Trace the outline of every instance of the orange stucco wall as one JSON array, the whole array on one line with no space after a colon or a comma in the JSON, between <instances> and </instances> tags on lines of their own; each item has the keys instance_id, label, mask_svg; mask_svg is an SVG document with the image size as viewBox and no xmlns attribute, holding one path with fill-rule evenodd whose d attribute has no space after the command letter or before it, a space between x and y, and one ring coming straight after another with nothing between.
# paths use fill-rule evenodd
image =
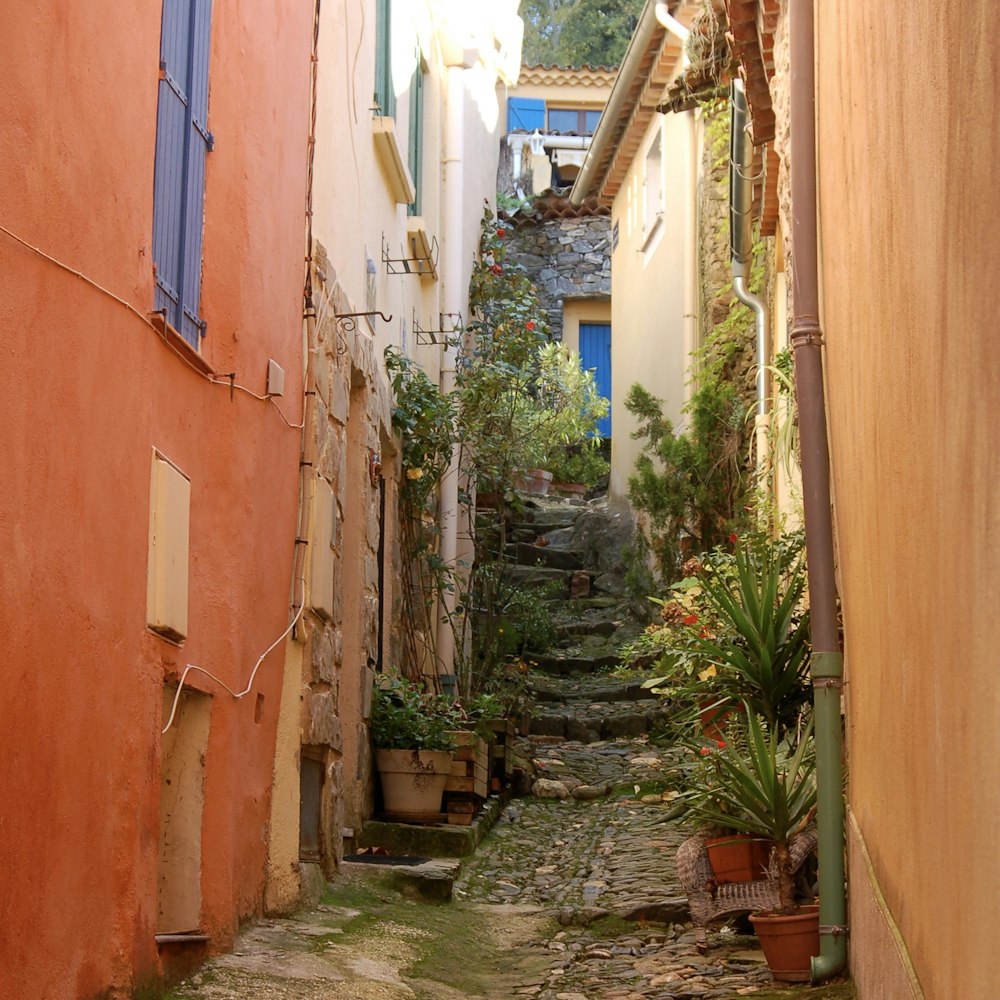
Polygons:
<instances>
[{"instance_id":1,"label":"orange stucco wall","mask_svg":"<svg viewBox=\"0 0 1000 1000\"><path fill-rule=\"evenodd\" d=\"M160 975L164 963L155 946L162 697L165 676L195 662L241 689L257 657L288 623L297 495L299 438L270 405L210 384L178 358L141 319L107 296L0 233L0 351L5 399L0 431L0 545L1 731L5 734L0 783L0 999L49 1000L126 995L129 985ZM45 5L6 5L0 20L0 147L0 224L107 288L145 314L153 305L151 239L160 6L57 0ZM311 12L306 4L253 0L237 5L216 2L212 27L209 125L217 141L207 165L202 314L209 324L203 355L218 372L236 371L237 381L261 394L269 356L286 369L284 411L294 424L301 412L301 300ZM267 813L281 675L281 650L264 661L252 696L237 702L204 677L191 683L212 695L202 836L202 927L217 949L231 939L239 918L260 909ZM179 649L145 629L150 460L155 446L191 478L189 636ZM264 695L260 722L255 721L257 691Z\"/></svg>"},{"instance_id":2,"label":"orange stucco wall","mask_svg":"<svg viewBox=\"0 0 1000 1000\"><path fill-rule=\"evenodd\" d=\"M990 43L997 9L988 1L900 4L832 2L817 5L820 219L832 454L846 645L852 863L852 925L871 926L876 912L900 937L852 932L852 969L862 999L887 997L885 967L909 962L927 1000L980 1000L997 995L992 954L1000 857L993 838L1000 811L1000 688L995 622L1000 601L1000 366L997 362L996 280L1000 270L997 178L1000 132L993 102L1000 91L1000 52ZM863 842L870 857L870 869L859 866Z\"/></svg>"}]
</instances>

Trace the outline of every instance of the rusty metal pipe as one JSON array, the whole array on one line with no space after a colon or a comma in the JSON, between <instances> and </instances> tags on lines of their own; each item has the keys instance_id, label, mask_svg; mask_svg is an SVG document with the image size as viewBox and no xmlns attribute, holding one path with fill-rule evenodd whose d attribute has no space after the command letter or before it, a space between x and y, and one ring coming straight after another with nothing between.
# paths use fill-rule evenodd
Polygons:
<instances>
[{"instance_id":1,"label":"rusty metal pipe","mask_svg":"<svg viewBox=\"0 0 1000 1000\"><path fill-rule=\"evenodd\" d=\"M843 661L840 647L832 525L830 471L818 289L814 15L813 0L792 0L790 8L792 245L793 255L793 320L791 338L793 352L798 410L813 657L812 668L816 725L819 854L820 860L820 955L812 959L811 980L816 984L841 972L846 962L846 897L844 855L844 813L841 758L842 730L840 707Z\"/></svg>"}]
</instances>

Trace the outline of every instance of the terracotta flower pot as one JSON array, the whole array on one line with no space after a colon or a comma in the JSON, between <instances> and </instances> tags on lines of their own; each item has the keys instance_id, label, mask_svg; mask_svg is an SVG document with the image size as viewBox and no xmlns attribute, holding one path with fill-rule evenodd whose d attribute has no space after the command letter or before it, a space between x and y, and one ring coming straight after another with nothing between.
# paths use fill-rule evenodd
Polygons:
<instances>
[{"instance_id":1,"label":"terracotta flower pot","mask_svg":"<svg viewBox=\"0 0 1000 1000\"><path fill-rule=\"evenodd\" d=\"M515 489L531 494L544 496L548 494L549 488L553 477L551 472L539 469L531 469L526 472L515 481Z\"/></svg>"},{"instance_id":2,"label":"terracotta flower pot","mask_svg":"<svg viewBox=\"0 0 1000 1000\"><path fill-rule=\"evenodd\" d=\"M753 913L750 918L773 976L776 980L794 982L808 981L810 977L810 958L820 954L818 906L803 906L799 912L788 916L774 913Z\"/></svg>"},{"instance_id":3,"label":"terracotta flower pot","mask_svg":"<svg viewBox=\"0 0 1000 1000\"><path fill-rule=\"evenodd\" d=\"M387 812L413 815L439 812L445 787L452 764L452 753L444 751L404 750L388 750L380 749L374 753L381 783L384 807Z\"/></svg>"},{"instance_id":4,"label":"terracotta flower pot","mask_svg":"<svg viewBox=\"0 0 1000 1000\"><path fill-rule=\"evenodd\" d=\"M745 834L734 833L721 837L711 838L706 841L706 848L711 866L717 883L744 882L764 879L774 841Z\"/></svg>"}]
</instances>

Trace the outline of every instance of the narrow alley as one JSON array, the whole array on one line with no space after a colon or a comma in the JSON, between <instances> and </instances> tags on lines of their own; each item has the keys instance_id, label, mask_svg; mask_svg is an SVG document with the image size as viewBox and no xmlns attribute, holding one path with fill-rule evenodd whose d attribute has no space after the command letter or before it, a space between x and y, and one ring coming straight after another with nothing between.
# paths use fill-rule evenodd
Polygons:
<instances>
[{"instance_id":1,"label":"narrow alley","mask_svg":"<svg viewBox=\"0 0 1000 1000\"><path fill-rule=\"evenodd\" d=\"M672 745L668 721L655 695L613 673L618 645L638 629L623 598L599 593L576 601L549 605L563 637L562 647L534 661L528 677L533 699L529 734L516 739L517 755L529 773L524 793L486 811L479 823L494 824L472 855L458 860L379 853L349 855L318 906L287 919L266 921L246 931L231 954L216 958L172 995L177 1000L369 1000L473 998L555 1000L729 1000L746 995L768 1000L801 995L801 988L776 989L749 925L737 920L710 935L710 950L699 952L676 866L677 849L691 833L675 815L669 772L680 751ZM574 544L608 535L606 502L598 500L585 507L531 498L527 517L514 526L514 536L538 538L542 546L519 542L521 565L528 573L545 554L548 569L539 579L582 572L599 579L600 566L585 564ZM817 1000L850 1000L851 986L840 983L809 993ZM573 525L586 512L586 533Z\"/></svg>"}]
</instances>

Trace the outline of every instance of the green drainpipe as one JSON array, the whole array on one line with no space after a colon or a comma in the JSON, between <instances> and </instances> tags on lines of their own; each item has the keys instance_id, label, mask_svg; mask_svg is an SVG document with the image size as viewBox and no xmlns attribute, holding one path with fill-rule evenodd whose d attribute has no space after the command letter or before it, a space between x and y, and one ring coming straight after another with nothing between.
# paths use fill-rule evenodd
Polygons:
<instances>
[{"instance_id":1,"label":"green drainpipe","mask_svg":"<svg viewBox=\"0 0 1000 1000\"><path fill-rule=\"evenodd\" d=\"M843 655L838 652L813 652L811 659L811 670L814 693L817 793L817 823L820 846L819 887L820 955L811 959L811 982L816 984L840 973L846 962L846 944L847 930L843 841L844 819L842 760L842 733L840 700L843 670Z\"/></svg>"}]
</instances>

